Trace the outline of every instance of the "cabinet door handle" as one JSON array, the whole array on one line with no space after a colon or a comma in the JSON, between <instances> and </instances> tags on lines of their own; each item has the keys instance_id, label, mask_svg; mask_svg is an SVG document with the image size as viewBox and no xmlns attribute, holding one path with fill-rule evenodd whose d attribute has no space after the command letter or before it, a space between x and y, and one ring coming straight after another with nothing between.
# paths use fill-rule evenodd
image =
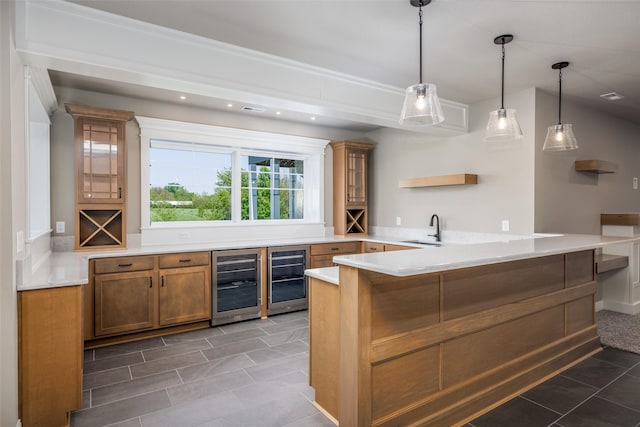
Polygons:
<instances>
[{"instance_id":1,"label":"cabinet door handle","mask_svg":"<svg viewBox=\"0 0 640 427\"><path fill-rule=\"evenodd\" d=\"M149 277L149 288L152 288L152 277Z\"/></svg>"},{"instance_id":2,"label":"cabinet door handle","mask_svg":"<svg viewBox=\"0 0 640 427\"><path fill-rule=\"evenodd\" d=\"M118 199L121 199L122 197L122 187L118 187Z\"/></svg>"},{"instance_id":3,"label":"cabinet door handle","mask_svg":"<svg viewBox=\"0 0 640 427\"><path fill-rule=\"evenodd\" d=\"M193 261L190 259L180 259L179 262L182 263L187 263Z\"/></svg>"},{"instance_id":4,"label":"cabinet door handle","mask_svg":"<svg viewBox=\"0 0 640 427\"><path fill-rule=\"evenodd\" d=\"M122 264L118 264L118 266L123 268L126 267L130 267L134 264L130 263L120 263Z\"/></svg>"},{"instance_id":5,"label":"cabinet door handle","mask_svg":"<svg viewBox=\"0 0 640 427\"><path fill-rule=\"evenodd\" d=\"M165 277L163 276L161 276L161 287L164 287L165 281Z\"/></svg>"}]
</instances>

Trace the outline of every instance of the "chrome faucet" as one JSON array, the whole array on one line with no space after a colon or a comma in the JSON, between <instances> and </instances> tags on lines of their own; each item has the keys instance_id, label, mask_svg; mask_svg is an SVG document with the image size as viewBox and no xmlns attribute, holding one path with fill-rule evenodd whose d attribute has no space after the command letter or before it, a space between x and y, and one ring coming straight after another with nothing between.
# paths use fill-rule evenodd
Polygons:
<instances>
[{"instance_id":1,"label":"chrome faucet","mask_svg":"<svg viewBox=\"0 0 640 427\"><path fill-rule=\"evenodd\" d=\"M430 220L429 226L432 227L434 226L434 220L435 218L436 226L436 232L437 233L433 234L428 235L431 236L435 237L437 243L441 241L440 230L440 222L439 218L437 214L433 214Z\"/></svg>"}]
</instances>

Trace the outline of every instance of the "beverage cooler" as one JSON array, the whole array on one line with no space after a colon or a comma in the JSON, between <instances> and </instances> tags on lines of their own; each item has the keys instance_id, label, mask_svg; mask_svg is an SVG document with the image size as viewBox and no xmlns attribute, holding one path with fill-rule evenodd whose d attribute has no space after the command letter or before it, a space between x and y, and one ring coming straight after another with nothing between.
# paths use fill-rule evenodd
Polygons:
<instances>
[{"instance_id":1,"label":"beverage cooler","mask_svg":"<svg viewBox=\"0 0 640 427\"><path fill-rule=\"evenodd\" d=\"M306 309L308 306L308 289L307 282L304 272L308 264L308 259L309 247L306 245L302 246L294 246L272 247L268 249L269 265L268 296L267 311L268 315Z\"/></svg>"},{"instance_id":2,"label":"beverage cooler","mask_svg":"<svg viewBox=\"0 0 640 427\"><path fill-rule=\"evenodd\" d=\"M216 251L212 251L212 316L211 325L214 326L249 319L260 318L261 314L262 295L261 276L261 248L251 249Z\"/></svg>"}]
</instances>

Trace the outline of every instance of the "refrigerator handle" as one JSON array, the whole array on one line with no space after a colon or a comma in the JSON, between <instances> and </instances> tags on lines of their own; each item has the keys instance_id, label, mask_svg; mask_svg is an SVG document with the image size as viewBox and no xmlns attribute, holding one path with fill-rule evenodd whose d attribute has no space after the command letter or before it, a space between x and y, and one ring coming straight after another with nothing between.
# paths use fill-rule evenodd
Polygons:
<instances>
[{"instance_id":1,"label":"refrigerator handle","mask_svg":"<svg viewBox=\"0 0 640 427\"><path fill-rule=\"evenodd\" d=\"M267 278L268 285L268 306L272 305L272 274L273 273L272 268L273 267L272 262L273 262L272 257L273 257L272 253L268 253L268 280Z\"/></svg>"},{"instance_id":2,"label":"refrigerator handle","mask_svg":"<svg viewBox=\"0 0 640 427\"><path fill-rule=\"evenodd\" d=\"M257 253L257 267L256 274L258 289L258 306L260 307L262 306L263 296L262 273L262 257L261 253Z\"/></svg>"}]
</instances>

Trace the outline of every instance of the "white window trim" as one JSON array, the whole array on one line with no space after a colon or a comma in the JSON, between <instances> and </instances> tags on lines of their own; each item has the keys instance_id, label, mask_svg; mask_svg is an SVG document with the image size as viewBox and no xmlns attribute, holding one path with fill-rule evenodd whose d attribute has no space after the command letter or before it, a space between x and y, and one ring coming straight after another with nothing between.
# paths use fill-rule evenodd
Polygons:
<instances>
[{"instance_id":1,"label":"white window trim","mask_svg":"<svg viewBox=\"0 0 640 427\"><path fill-rule=\"evenodd\" d=\"M214 235L216 241L233 240L249 240L253 238L269 238L272 231L275 237L282 237L290 234L299 237L320 237L324 235L324 153L329 140L199 124L136 116L136 119L140 126L140 150L141 191L140 201L142 245L176 243L176 239L189 243L208 242ZM151 140L194 142L227 148L235 152L232 161L236 167L231 169L239 175L240 155L262 153L279 155L285 153L297 155L305 160L305 176L304 219L285 220L225 221L194 223L172 223L150 224L150 212L148 208L150 202L149 149ZM232 196L237 199L232 205L232 209L240 211L240 194ZM197 232L190 233L189 229L197 228ZM232 217L239 218L239 214Z\"/></svg>"}]
</instances>

